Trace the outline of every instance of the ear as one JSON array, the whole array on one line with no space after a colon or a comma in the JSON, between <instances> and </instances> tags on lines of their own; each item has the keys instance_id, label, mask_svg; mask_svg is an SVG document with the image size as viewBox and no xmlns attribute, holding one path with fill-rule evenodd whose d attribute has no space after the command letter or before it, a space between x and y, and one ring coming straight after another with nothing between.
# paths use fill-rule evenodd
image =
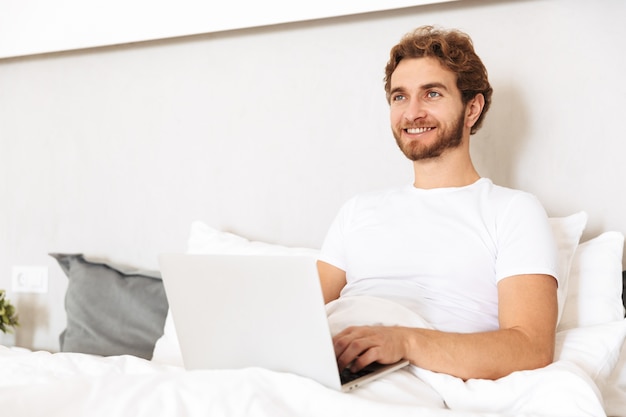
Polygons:
<instances>
[{"instance_id":1,"label":"ear","mask_svg":"<svg viewBox=\"0 0 626 417\"><path fill-rule=\"evenodd\" d=\"M466 104L466 127L472 128L480 116L484 107L485 101L484 97L480 92Z\"/></svg>"}]
</instances>

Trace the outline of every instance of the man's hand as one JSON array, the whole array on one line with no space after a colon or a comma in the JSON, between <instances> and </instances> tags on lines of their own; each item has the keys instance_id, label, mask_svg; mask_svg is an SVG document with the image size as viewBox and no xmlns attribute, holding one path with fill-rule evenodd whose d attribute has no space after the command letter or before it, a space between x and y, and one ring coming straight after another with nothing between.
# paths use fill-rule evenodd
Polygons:
<instances>
[{"instance_id":1,"label":"man's hand","mask_svg":"<svg viewBox=\"0 0 626 417\"><path fill-rule=\"evenodd\" d=\"M337 334L333 339L336 356L340 371L349 366L352 372L357 372L371 363L376 362L383 364L391 364L407 357L409 350L408 342L409 338L408 329L400 327L370 326L362 326L358 327L350 327Z\"/></svg>"}]
</instances>

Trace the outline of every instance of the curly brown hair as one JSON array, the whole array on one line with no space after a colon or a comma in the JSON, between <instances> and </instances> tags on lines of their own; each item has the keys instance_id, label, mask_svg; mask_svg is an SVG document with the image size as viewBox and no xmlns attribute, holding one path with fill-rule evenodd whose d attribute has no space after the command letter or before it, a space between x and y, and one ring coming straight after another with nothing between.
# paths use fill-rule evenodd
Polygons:
<instances>
[{"instance_id":1,"label":"curly brown hair","mask_svg":"<svg viewBox=\"0 0 626 417\"><path fill-rule=\"evenodd\" d=\"M390 58L385 68L385 89L388 102L390 98L390 89L391 77L400 61L406 58L414 58L431 57L437 59L441 65L457 75L457 86L461 93L463 103L466 104L478 94L482 94L486 100L481 114L469 133L473 134L477 132L491 104L491 98L493 90L488 80L487 70L481 60L475 52L471 38L465 33L455 29L449 30L439 29L432 26L422 26L404 36L399 43L391 49Z\"/></svg>"}]
</instances>

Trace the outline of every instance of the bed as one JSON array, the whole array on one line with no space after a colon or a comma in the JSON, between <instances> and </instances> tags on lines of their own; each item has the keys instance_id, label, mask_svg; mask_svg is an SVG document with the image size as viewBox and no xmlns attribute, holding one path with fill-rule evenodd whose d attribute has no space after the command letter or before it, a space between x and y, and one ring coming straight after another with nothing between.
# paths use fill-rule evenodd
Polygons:
<instances>
[{"instance_id":1,"label":"bed","mask_svg":"<svg viewBox=\"0 0 626 417\"><path fill-rule=\"evenodd\" d=\"M495 381L460 379L411 366L349 393L336 392L304 377L260 368L192 371L184 370L173 323L158 272L139 270L78 254L51 254L69 278L65 302L68 320L67 327L60 338L60 352L55 353L0 346L0 409L3 415L63 417L82 416L332 416L336 415L401 416L626 416L626 323L624 313L622 260L624 236L617 231L608 231L581 243L588 215L582 212L550 220L558 243L561 275L566 278L559 288L559 320L554 363L542 369L517 372ZM244 237L215 229L198 220L191 225L187 253L246 253L291 255L317 253L315 248L296 248L249 240ZM328 308L330 328L335 331L349 324L397 324L410 325L420 319L371 300L354 300Z\"/></svg>"}]
</instances>

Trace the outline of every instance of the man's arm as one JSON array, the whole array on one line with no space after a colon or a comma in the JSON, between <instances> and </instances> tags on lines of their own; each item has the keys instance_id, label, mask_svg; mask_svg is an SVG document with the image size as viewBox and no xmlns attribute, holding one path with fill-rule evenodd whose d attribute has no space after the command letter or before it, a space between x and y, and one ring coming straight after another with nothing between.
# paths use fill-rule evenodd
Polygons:
<instances>
[{"instance_id":1,"label":"man's arm","mask_svg":"<svg viewBox=\"0 0 626 417\"><path fill-rule=\"evenodd\" d=\"M324 298L324 302L327 303L336 299L339 297L341 291L346 284L346 275L344 271L332 265L322 261L317 261L317 266Z\"/></svg>"},{"instance_id":2,"label":"man's arm","mask_svg":"<svg viewBox=\"0 0 626 417\"><path fill-rule=\"evenodd\" d=\"M392 363L401 359L408 359L413 364L423 368L467 379L473 378L496 379L518 370L541 368L553 362L557 314L556 280L548 275L520 275L502 279L498 285L499 318L500 330L489 332L461 334L414 328L373 326L347 328L333 338L339 365L341 369L354 361L351 370L357 371L371 362Z\"/></svg>"}]
</instances>

